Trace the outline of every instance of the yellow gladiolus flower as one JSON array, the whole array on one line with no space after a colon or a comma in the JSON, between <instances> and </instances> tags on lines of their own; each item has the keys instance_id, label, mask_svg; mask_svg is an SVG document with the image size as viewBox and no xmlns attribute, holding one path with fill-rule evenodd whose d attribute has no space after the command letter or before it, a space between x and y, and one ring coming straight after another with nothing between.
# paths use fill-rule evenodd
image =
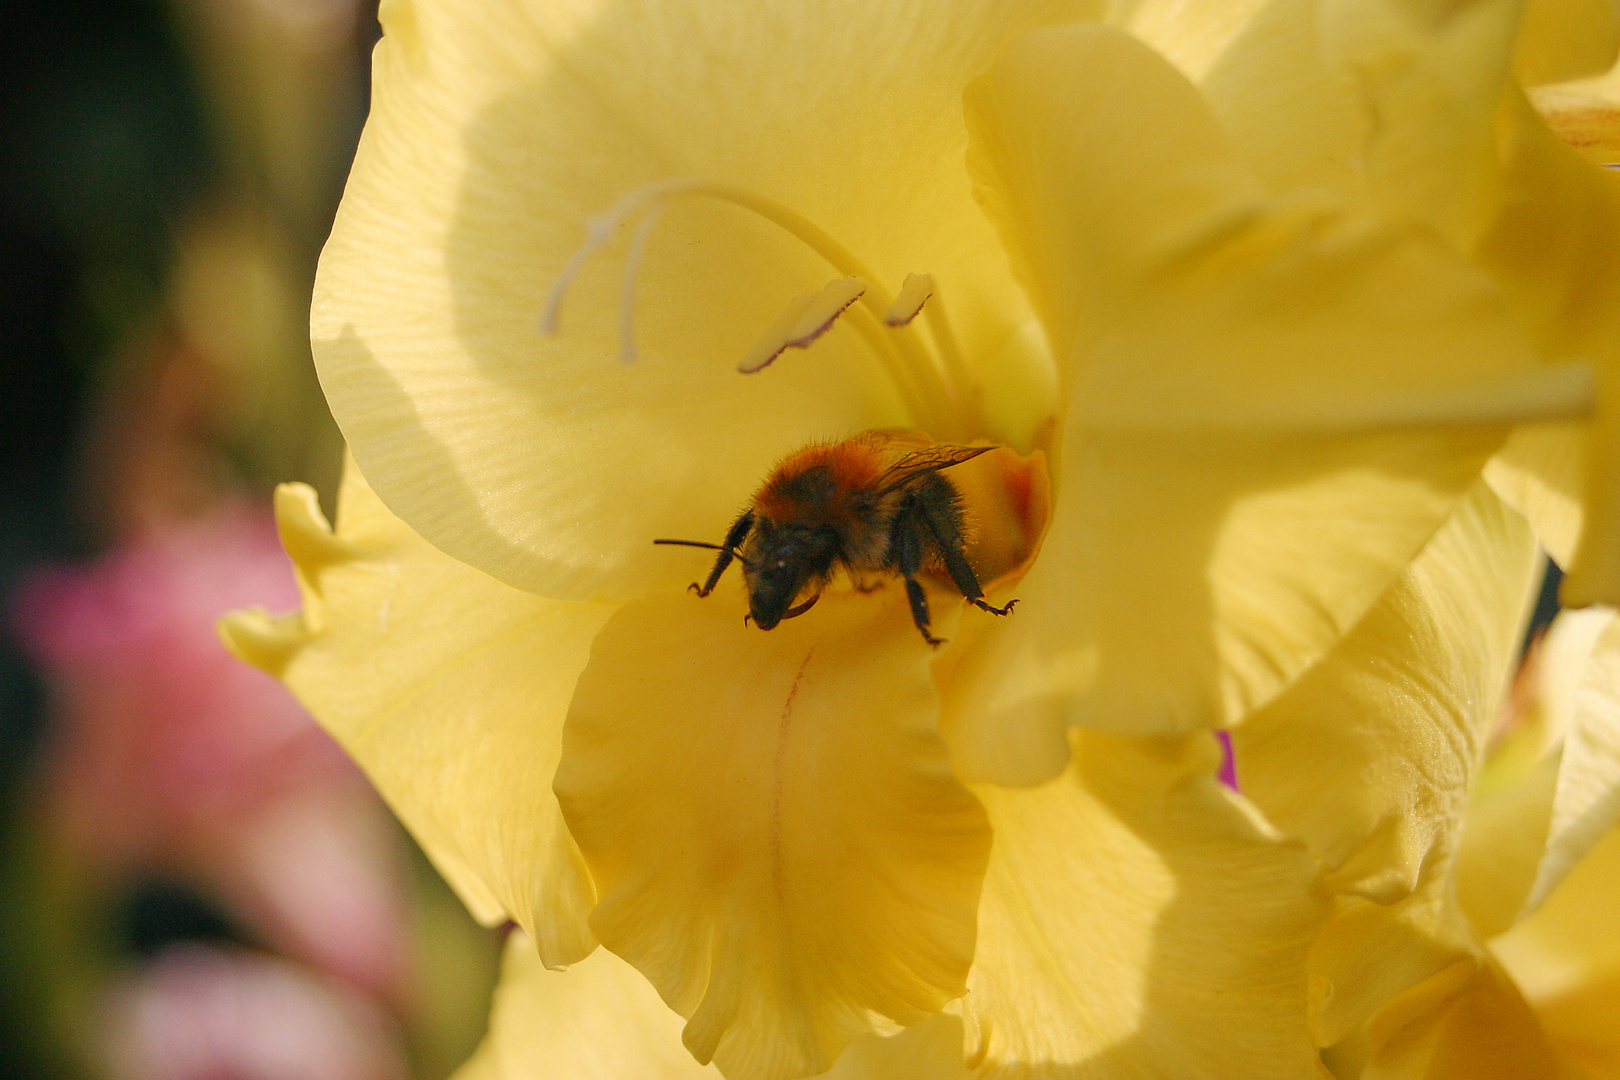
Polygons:
<instances>
[{"instance_id":1,"label":"yellow gladiolus flower","mask_svg":"<svg viewBox=\"0 0 1620 1080\"><path fill-rule=\"evenodd\" d=\"M311 325L324 388L354 452L333 531L305 489L284 489L277 510L306 591L299 617L238 616L226 628L239 653L281 675L359 760L478 915L519 922L550 967L580 962L599 942L631 964L685 1022L685 1047L736 1079L803 1076L954 1038L974 1068L1020 1076L1084 1066L1102 1074L1307 1076L1316 1068L1305 964L1323 914L1315 861L1217 783L1211 729L1280 703L1352 639L1401 670L1472 687L1511 639L1529 569L1529 533L1477 481L1515 423L1583 414L1590 372L1538 353L1509 296L1451 237L1451 215L1392 189L1472 191L1485 169L1466 154L1366 171L1343 146L1387 147L1431 129L1421 109L1372 117L1354 73L1367 28L1330 2L1279 0L1256 12L1148 2L1103 24L1093 3L705 3L385 2L373 111L318 280ZM734 578L703 601L683 591L707 559L650 540L719 537L774 461L810 442L881 427L1005 448L961 466L992 597L1022 604L1000 620L933 593L938 653L920 641L902 590L829 589L814 611L761 634ZM1442 578L1489 566L1498 576L1418 590L1401 611L1429 615L1428 649L1377 622L1429 550ZM1474 107L1499 86L1453 87L1443 61L1475 41L1431 32L1406 88ZM1472 652L1440 647L1464 627L1487 638ZM1422 728L1425 717L1385 716L1399 734Z\"/></svg>"}]
</instances>

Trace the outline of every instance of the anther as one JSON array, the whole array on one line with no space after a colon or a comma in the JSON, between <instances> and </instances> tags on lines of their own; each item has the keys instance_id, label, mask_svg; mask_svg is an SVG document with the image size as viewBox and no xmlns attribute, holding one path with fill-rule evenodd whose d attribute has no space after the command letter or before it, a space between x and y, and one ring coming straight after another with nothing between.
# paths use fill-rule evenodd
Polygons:
<instances>
[{"instance_id":1,"label":"anther","mask_svg":"<svg viewBox=\"0 0 1620 1080\"><path fill-rule=\"evenodd\" d=\"M845 311L866 293L867 283L856 277L846 277L831 282L819 292L798 297L769 329L748 351L737 367L738 371L747 374L758 372L767 366L788 348L806 348L829 329Z\"/></svg>"},{"instance_id":2,"label":"anther","mask_svg":"<svg viewBox=\"0 0 1620 1080\"><path fill-rule=\"evenodd\" d=\"M912 273L906 277L901 289L883 317L884 324L890 327L899 327L907 325L922 311L924 305L933 293L935 284L932 275Z\"/></svg>"}]
</instances>

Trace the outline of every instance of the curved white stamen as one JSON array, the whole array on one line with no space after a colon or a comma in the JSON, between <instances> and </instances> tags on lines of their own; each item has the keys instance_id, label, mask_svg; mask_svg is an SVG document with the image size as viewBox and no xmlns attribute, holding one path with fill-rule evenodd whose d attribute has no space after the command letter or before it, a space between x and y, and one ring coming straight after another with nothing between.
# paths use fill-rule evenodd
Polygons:
<instances>
[{"instance_id":1,"label":"curved white stamen","mask_svg":"<svg viewBox=\"0 0 1620 1080\"><path fill-rule=\"evenodd\" d=\"M620 224L637 211L648 200L647 189L643 188L622 199L615 206L592 220L587 226L586 239L568 260L549 293L539 321L539 328L542 333L553 335L558 331L561 304L574 279L590 258L610 242Z\"/></svg>"},{"instance_id":2,"label":"curved white stamen","mask_svg":"<svg viewBox=\"0 0 1620 1080\"><path fill-rule=\"evenodd\" d=\"M636 358L633 315L636 281L650 236L658 221L662 208L662 204L654 204L639 223L631 241L621 286L619 326L621 361L626 364L633 363Z\"/></svg>"}]
</instances>

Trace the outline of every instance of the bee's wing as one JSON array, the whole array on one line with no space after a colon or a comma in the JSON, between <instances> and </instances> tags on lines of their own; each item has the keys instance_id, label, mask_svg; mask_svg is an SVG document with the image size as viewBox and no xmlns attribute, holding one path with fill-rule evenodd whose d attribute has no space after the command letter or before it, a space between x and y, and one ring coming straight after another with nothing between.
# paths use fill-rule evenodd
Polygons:
<instances>
[{"instance_id":1,"label":"bee's wing","mask_svg":"<svg viewBox=\"0 0 1620 1080\"><path fill-rule=\"evenodd\" d=\"M968 446L948 444L933 444L905 454L893 463L880 478L878 487L881 494L888 494L908 487L937 471L959 464L995 448L991 446Z\"/></svg>"}]
</instances>

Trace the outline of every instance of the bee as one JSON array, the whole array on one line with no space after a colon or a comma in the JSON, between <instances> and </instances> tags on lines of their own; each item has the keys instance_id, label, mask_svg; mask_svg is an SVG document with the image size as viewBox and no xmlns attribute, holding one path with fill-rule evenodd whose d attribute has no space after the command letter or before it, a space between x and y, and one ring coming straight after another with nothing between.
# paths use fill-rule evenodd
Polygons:
<instances>
[{"instance_id":1,"label":"bee","mask_svg":"<svg viewBox=\"0 0 1620 1080\"><path fill-rule=\"evenodd\" d=\"M700 541L657 539L653 543L700 547L719 551L706 582L689 586L700 597L708 597L734 559L742 564L749 598L749 618L763 631L810 611L839 566L864 590L867 575L897 575L904 580L913 620L929 646L943 643L931 634L929 606L918 574L944 572L970 604L996 615L1008 615L1017 600L999 608L988 603L976 574L965 553L965 522L960 492L941 472L995 448L939 444L915 432L873 429L841 442L811 444L778 464L718 545Z\"/></svg>"}]
</instances>

